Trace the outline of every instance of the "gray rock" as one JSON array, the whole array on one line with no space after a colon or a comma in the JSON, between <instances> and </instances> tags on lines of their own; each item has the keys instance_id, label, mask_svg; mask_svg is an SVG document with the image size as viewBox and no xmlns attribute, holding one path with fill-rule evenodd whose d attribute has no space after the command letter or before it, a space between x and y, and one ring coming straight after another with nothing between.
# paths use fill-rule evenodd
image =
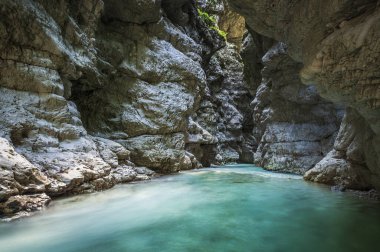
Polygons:
<instances>
[{"instance_id":1,"label":"gray rock","mask_svg":"<svg viewBox=\"0 0 380 252\"><path fill-rule=\"evenodd\" d=\"M45 191L50 184L49 178L42 173L32 164L23 156L17 153L13 146L4 138L0 138L0 202L5 201L11 197L18 194L29 193L40 193ZM0 205L0 212L4 211Z\"/></svg>"},{"instance_id":2,"label":"gray rock","mask_svg":"<svg viewBox=\"0 0 380 252\"><path fill-rule=\"evenodd\" d=\"M365 178L368 187L380 188L379 149L380 116L379 97L379 57L380 47L378 42L380 37L379 21L380 13L377 1L368 0L354 1L337 1L318 0L293 2L289 1L274 1L261 0L257 1L241 0L228 0L231 6L246 18L247 24L255 31L265 36L286 43L289 49L289 55L298 62L302 62L303 66L300 76L304 83L316 86L320 95L325 98L336 103L348 105L351 109L349 113L357 114L341 129L340 136L357 136L357 140L352 146L348 152L354 160L360 159L360 168L352 168L350 158L342 156L344 162L336 161L339 167L344 163L347 169L357 172L356 176L361 176L364 170L372 175ZM328 161L328 168L317 170L336 169ZM335 145L340 149L340 138ZM359 144L362 138L365 143ZM358 123L362 127L355 127ZM354 132L348 129L355 128ZM350 132L346 134L346 129Z\"/></svg>"},{"instance_id":3,"label":"gray rock","mask_svg":"<svg viewBox=\"0 0 380 252\"><path fill-rule=\"evenodd\" d=\"M116 19L128 23L134 23L138 24L153 23L158 22L161 17L160 10L161 0L126 0L122 1L118 0L104 0L104 16L109 19Z\"/></svg>"},{"instance_id":4,"label":"gray rock","mask_svg":"<svg viewBox=\"0 0 380 252\"><path fill-rule=\"evenodd\" d=\"M19 195L12 196L4 202L0 202L1 217L6 221L10 221L31 215L34 212L39 211L43 209L50 203L51 199L50 197L43 193L41 194Z\"/></svg>"},{"instance_id":5,"label":"gray rock","mask_svg":"<svg viewBox=\"0 0 380 252\"><path fill-rule=\"evenodd\" d=\"M252 129L251 111L249 108L249 103L252 98L243 77L243 64L236 47L231 44L227 44L227 46L219 50L211 57L207 71L207 83L206 94L202 101L198 110L190 122L188 130L190 134L187 141L187 149L194 154L203 165L208 166L213 163L217 164L242 161L252 161L253 151L252 145L254 144L250 138ZM243 156L243 145L245 153Z\"/></svg>"},{"instance_id":6,"label":"gray rock","mask_svg":"<svg viewBox=\"0 0 380 252\"><path fill-rule=\"evenodd\" d=\"M191 169L191 162L186 156L184 148L185 146L184 135L180 133L177 133L172 135L145 135L118 141L130 151L131 151L131 158L137 166L143 166L148 167L162 173L168 173L185 169Z\"/></svg>"},{"instance_id":7,"label":"gray rock","mask_svg":"<svg viewBox=\"0 0 380 252\"><path fill-rule=\"evenodd\" d=\"M122 0L50 1L39 1L29 0L15 1L5 0L0 3L1 20L0 25L0 155L2 163L0 174L0 202L5 202L12 197L33 193L45 193L51 197L88 192L109 188L116 184L149 178L155 174L146 168L143 174L137 174L134 163L163 172L170 172L199 167L199 163L195 156L185 150L185 136L188 126L188 118L197 110L206 85L206 75L202 66L204 59L222 44L221 39L200 21L190 1L173 2L163 1ZM9 211L8 206L0 208L0 214Z\"/></svg>"},{"instance_id":8,"label":"gray rock","mask_svg":"<svg viewBox=\"0 0 380 252\"><path fill-rule=\"evenodd\" d=\"M311 181L321 183L332 185L338 185L342 189L351 188L349 189L364 190L368 190L368 184L366 181L366 177L361 175L358 171L366 172L366 168L358 164L351 163L341 156L335 151L332 151L326 156L310 170L305 173L304 178ZM370 174L366 174L367 176Z\"/></svg>"},{"instance_id":9,"label":"gray rock","mask_svg":"<svg viewBox=\"0 0 380 252\"><path fill-rule=\"evenodd\" d=\"M139 174L136 170L131 167L124 165L122 165L113 170L112 173L113 178L115 179L117 183L124 183L134 181L138 174Z\"/></svg>"},{"instance_id":10,"label":"gray rock","mask_svg":"<svg viewBox=\"0 0 380 252\"><path fill-rule=\"evenodd\" d=\"M271 170L303 174L321 160L327 152L332 149L332 143L338 130L341 117L340 108L324 100L319 96L315 87L303 85L298 76L298 72L301 66L290 58L287 54L287 47L282 43L277 43L262 57L263 68L261 73L262 81L256 92L256 96L252 103L254 114L253 118L255 126L254 135L259 144L254 156L254 162L261 167Z\"/></svg>"}]
</instances>

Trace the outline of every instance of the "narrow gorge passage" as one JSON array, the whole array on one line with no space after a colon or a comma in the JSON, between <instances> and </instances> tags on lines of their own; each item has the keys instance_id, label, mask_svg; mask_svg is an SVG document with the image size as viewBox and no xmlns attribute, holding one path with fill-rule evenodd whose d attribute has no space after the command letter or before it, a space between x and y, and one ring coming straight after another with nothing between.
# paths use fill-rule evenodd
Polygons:
<instances>
[{"instance_id":1,"label":"narrow gorge passage","mask_svg":"<svg viewBox=\"0 0 380 252\"><path fill-rule=\"evenodd\" d=\"M250 251L254 249L266 251L304 251L307 245L323 238L327 243L313 246L316 251L367 251L379 246L373 237L379 235L380 143L380 2L376 0L311 0L307 1L263 0L0 0L0 219L8 224L0 223L0 240L10 251L25 250L29 242L19 243L21 229L38 231L29 239L45 250L71 251L94 250L99 236L105 236L97 250L104 251L122 250L141 251L145 250L184 251L209 247L211 251ZM83 233L83 242L68 234L54 244L44 238L49 233L58 237L60 232L49 228L68 221L67 233L83 215L77 206L95 213L77 224L96 227ZM353 224L363 227L346 245L342 237ZM178 229L156 236L157 230L165 228L169 223L178 225ZM178 241L171 245L163 241L164 235L171 236L179 233ZM322 224L331 228L330 238L320 232ZM298 241L296 234L304 228L305 242ZM127 218L115 209L127 208ZM303 213L291 222L296 211ZM263 234L248 231L262 228ZM105 219L98 225L92 222L100 218ZM114 240L104 232L117 234ZM183 209L174 203L178 200L183 203ZM113 200L107 207L107 197ZM90 199L102 199L99 204ZM297 203L290 204L292 196ZM124 225L118 226L118 217Z\"/></svg>"}]
</instances>

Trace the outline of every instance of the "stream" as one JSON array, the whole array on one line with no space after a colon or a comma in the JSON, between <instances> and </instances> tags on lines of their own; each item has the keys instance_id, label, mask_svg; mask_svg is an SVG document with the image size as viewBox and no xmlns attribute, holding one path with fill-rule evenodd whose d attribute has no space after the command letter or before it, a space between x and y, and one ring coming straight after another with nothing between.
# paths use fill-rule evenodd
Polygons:
<instances>
[{"instance_id":1,"label":"stream","mask_svg":"<svg viewBox=\"0 0 380 252\"><path fill-rule=\"evenodd\" d=\"M0 252L85 252L110 251L114 252L173 251L235 251L239 252L254 251L375 251L380 248L380 202L360 198L348 193L334 192L327 186L305 182L300 176L268 172L251 165L231 165L220 167L181 172L175 175L160 177L149 182L120 185L107 191L55 200L48 209L30 218L26 218L10 223L0 223Z\"/></svg>"}]
</instances>

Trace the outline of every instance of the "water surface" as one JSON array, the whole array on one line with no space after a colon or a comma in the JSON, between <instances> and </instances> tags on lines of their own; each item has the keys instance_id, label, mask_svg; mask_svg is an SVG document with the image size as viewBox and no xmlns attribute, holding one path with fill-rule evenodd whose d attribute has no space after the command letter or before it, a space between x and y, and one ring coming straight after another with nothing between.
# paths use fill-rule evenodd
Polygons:
<instances>
[{"instance_id":1,"label":"water surface","mask_svg":"<svg viewBox=\"0 0 380 252\"><path fill-rule=\"evenodd\" d=\"M85 252L110 251L114 252L173 251L235 251L239 252L250 251L377 251L380 247L380 203L360 198L344 193L331 192L328 187L305 182L298 176L266 172L250 165L236 165L217 168L196 170L160 178L147 183L121 185L107 191L55 201L49 209L36 216L11 223L0 223L0 252Z\"/></svg>"}]
</instances>

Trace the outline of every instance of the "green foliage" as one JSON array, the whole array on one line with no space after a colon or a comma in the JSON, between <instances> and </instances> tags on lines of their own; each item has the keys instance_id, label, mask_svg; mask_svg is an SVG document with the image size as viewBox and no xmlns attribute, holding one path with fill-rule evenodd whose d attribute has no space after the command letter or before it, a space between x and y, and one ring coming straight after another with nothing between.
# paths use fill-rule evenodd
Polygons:
<instances>
[{"instance_id":1,"label":"green foliage","mask_svg":"<svg viewBox=\"0 0 380 252\"><path fill-rule=\"evenodd\" d=\"M218 28L220 27L214 26L210 28L214 30L220 35L220 36L224 38L225 41L227 41L227 37L228 33L220 29Z\"/></svg>"},{"instance_id":2,"label":"green foliage","mask_svg":"<svg viewBox=\"0 0 380 252\"><path fill-rule=\"evenodd\" d=\"M197 8L198 14L201 18L209 27L214 26L216 25L216 21L215 17L212 16L206 12L202 11L199 7L198 10Z\"/></svg>"},{"instance_id":3,"label":"green foliage","mask_svg":"<svg viewBox=\"0 0 380 252\"><path fill-rule=\"evenodd\" d=\"M215 30L218 34L218 35L222 37L227 41L227 35L228 33L220 29L219 28L217 24L216 18L206 12L201 10L200 8L197 8L198 14L203 21L207 24L210 29ZM215 0L216 3L217 0Z\"/></svg>"}]
</instances>

